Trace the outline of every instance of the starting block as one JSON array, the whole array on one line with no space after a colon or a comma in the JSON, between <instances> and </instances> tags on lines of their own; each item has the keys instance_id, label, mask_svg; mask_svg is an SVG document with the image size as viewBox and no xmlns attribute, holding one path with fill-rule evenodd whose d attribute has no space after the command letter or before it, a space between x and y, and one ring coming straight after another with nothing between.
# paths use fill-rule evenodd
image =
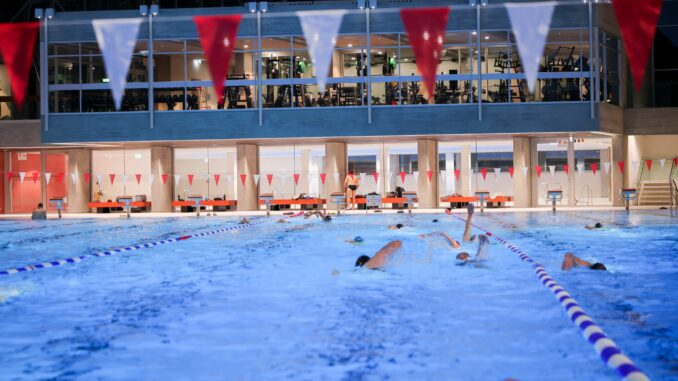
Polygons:
<instances>
[{"instance_id":1,"label":"starting block","mask_svg":"<svg viewBox=\"0 0 678 381\"><path fill-rule=\"evenodd\" d=\"M340 205L346 205L346 194L342 192L332 192L330 196L332 200L332 202L336 205L337 209L337 214L340 214Z\"/></svg>"},{"instance_id":2,"label":"starting block","mask_svg":"<svg viewBox=\"0 0 678 381\"><path fill-rule=\"evenodd\" d=\"M196 216L199 217L200 215L200 205L203 200L203 196L201 195L191 195L187 197L187 199L193 201L195 205L196 212Z\"/></svg>"},{"instance_id":3,"label":"starting block","mask_svg":"<svg viewBox=\"0 0 678 381\"><path fill-rule=\"evenodd\" d=\"M62 213L64 198L62 197L53 197L49 199L50 204L56 208L57 209L58 217L60 220L62 217Z\"/></svg>"},{"instance_id":4,"label":"starting block","mask_svg":"<svg viewBox=\"0 0 678 381\"><path fill-rule=\"evenodd\" d=\"M563 191L561 190L548 190L547 192L547 196L550 201L551 199L552 205L552 210L555 214L556 210L556 202L561 201L562 201L563 195Z\"/></svg>"},{"instance_id":5,"label":"starting block","mask_svg":"<svg viewBox=\"0 0 678 381\"><path fill-rule=\"evenodd\" d=\"M625 201L625 206L627 211L629 211L630 203L631 200L636 200L637 198L637 189L635 188L621 188L620 192Z\"/></svg>"},{"instance_id":6,"label":"starting block","mask_svg":"<svg viewBox=\"0 0 678 381\"><path fill-rule=\"evenodd\" d=\"M476 191L475 193L475 197L479 200L481 213L484 212L484 208L485 200L490 199L490 195L489 191Z\"/></svg>"},{"instance_id":7,"label":"starting block","mask_svg":"<svg viewBox=\"0 0 678 381\"><path fill-rule=\"evenodd\" d=\"M131 196L120 196L115 200L119 203L124 204L124 207L126 211L126 217L130 219L131 211L131 205L133 201L133 197Z\"/></svg>"},{"instance_id":8,"label":"starting block","mask_svg":"<svg viewBox=\"0 0 678 381\"><path fill-rule=\"evenodd\" d=\"M264 194L259 195L259 199L264 201L266 206L267 216L270 216L270 203L274 198L274 197L273 193L268 193Z\"/></svg>"}]
</instances>

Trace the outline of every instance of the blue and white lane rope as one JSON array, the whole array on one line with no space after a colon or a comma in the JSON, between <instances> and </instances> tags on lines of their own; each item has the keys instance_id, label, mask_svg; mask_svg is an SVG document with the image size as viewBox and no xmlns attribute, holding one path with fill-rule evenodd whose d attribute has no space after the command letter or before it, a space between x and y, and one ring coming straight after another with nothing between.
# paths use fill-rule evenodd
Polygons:
<instances>
[{"instance_id":1,"label":"blue and white lane rope","mask_svg":"<svg viewBox=\"0 0 678 381\"><path fill-rule=\"evenodd\" d=\"M617 371L624 381L649 381L649 377L636 366L629 357L625 355L563 287L558 284L546 271L542 265L536 262L521 249L506 239L497 236L477 225L471 225L493 238L518 256L524 262L530 264L541 283L552 292L571 320L581 330L584 337L594 348L604 363L609 367ZM466 220L448 212L448 214L462 221Z\"/></svg>"},{"instance_id":2,"label":"blue and white lane rope","mask_svg":"<svg viewBox=\"0 0 678 381\"><path fill-rule=\"evenodd\" d=\"M231 231L237 230L263 224L273 220L268 218L256 222L229 227L206 232L199 233L142 244L104 251L97 252L80 256L45 262L37 264L8 269L0 272L0 276L7 276L19 273L33 271L48 268L57 267L73 263L78 263L86 259L91 258L111 256L121 253L133 251L186 240L192 238L201 237ZM301 215L300 212L296 214L287 216L289 218Z\"/></svg>"}]
</instances>

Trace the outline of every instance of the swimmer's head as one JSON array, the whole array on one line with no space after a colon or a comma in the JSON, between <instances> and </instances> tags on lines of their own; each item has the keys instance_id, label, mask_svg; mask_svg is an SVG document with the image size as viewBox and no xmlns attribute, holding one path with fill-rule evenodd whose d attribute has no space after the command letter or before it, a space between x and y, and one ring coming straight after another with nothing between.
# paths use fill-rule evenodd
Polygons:
<instances>
[{"instance_id":1,"label":"swimmer's head","mask_svg":"<svg viewBox=\"0 0 678 381\"><path fill-rule=\"evenodd\" d=\"M433 223L437 223L440 221L437 219L433 219L432 221Z\"/></svg>"},{"instance_id":2,"label":"swimmer's head","mask_svg":"<svg viewBox=\"0 0 678 381\"><path fill-rule=\"evenodd\" d=\"M594 227L598 229L603 227L602 223L599 222L595 224Z\"/></svg>"},{"instance_id":3,"label":"swimmer's head","mask_svg":"<svg viewBox=\"0 0 678 381\"><path fill-rule=\"evenodd\" d=\"M354 172L350 170L349 172L348 170L348 175L351 176L355 175L354 174Z\"/></svg>"},{"instance_id":4,"label":"swimmer's head","mask_svg":"<svg viewBox=\"0 0 678 381\"><path fill-rule=\"evenodd\" d=\"M38 203L37 208L41 209L42 207L43 209L43 204L42 203Z\"/></svg>"},{"instance_id":5,"label":"swimmer's head","mask_svg":"<svg viewBox=\"0 0 678 381\"><path fill-rule=\"evenodd\" d=\"M355 263L356 268L357 267L361 267L365 265L370 259L370 257L365 255L361 255L363 256L358 257Z\"/></svg>"},{"instance_id":6,"label":"swimmer's head","mask_svg":"<svg viewBox=\"0 0 678 381\"><path fill-rule=\"evenodd\" d=\"M596 270L600 270L605 271L607 270L604 264L600 263L595 263L589 267L591 268L589 269Z\"/></svg>"},{"instance_id":7,"label":"swimmer's head","mask_svg":"<svg viewBox=\"0 0 678 381\"><path fill-rule=\"evenodd\" d=\"M399 223L394 226L398 229L400 229L404 227L404 226L403 224Z\"/></svg>"},{"instance_id":8,"label":"swimmer's head","mask_svg":"<svg viewBox=\"0 0 678 381\"><path fill-rule=\"evenodd\" d=\"M331 216L325 216L323 219L324 222L330 222L332 220Z\"/></svg>"},{"instance_id":9,"label":"swimmer's head","mask_svg":"<svg viewBox=\"0 0 678 381\"><path fill-rule=\"evenodd\" d=\"M457 260L466 261L470 260L470 256L468 253L464 252L460 253L456 256L456 258Z\"/></svg>"},{"instance_id":10,"label":"swimmer's head","mask_svg":"<svg viewBox=\"0 0 678 381\"><path fill-rule=\"evenodd\" d=\"M353 241L357 243L361 243L365 241L364 240L362 237L358 236L356 236Z\"/></svg>"}]
</instances>

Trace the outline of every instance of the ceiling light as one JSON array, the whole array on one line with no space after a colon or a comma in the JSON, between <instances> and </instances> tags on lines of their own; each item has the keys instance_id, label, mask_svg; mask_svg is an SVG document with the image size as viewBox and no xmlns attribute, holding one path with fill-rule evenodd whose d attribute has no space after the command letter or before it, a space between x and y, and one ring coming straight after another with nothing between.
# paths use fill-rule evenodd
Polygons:
<instances>
[{"instance_id":1,"label":"ceiling light","mask_svg":"<svg viewBox=\"0 0 678 381\"><path fill-rule=\"evenodd\" d=\"M246 50L249 46L246 44L242 46L245 48Z\"/></svg>"},{"instance_id":2,"label":"ceiling light","mask_svg":"<svg viewBox=\"0 0 678 381\"><path fill-rule=\"evenodd\" d=\"M485 36L484 38L485 40L489 40L491 38L489 36Z\"/></svg>"},{"instance_id":3,"label":"ceiling light","mask_svg":"<svg viewBox=\"0 0 678 381\"><path fill-rule=\"evenodd\" d=\"M472 31L472 35L475 35L473 36L477 35L477 32L476 31Z\"/></svg>"},{"instance_id":4,"label":"ceiling light","mask_svg":"<svg viewBox=\"0 0 678 381\"><path fill-rule=\"evenodd\" d=\"M350 48L354 46L353 45L349 43L347 46Z\"/></svg>"}]
</instances>

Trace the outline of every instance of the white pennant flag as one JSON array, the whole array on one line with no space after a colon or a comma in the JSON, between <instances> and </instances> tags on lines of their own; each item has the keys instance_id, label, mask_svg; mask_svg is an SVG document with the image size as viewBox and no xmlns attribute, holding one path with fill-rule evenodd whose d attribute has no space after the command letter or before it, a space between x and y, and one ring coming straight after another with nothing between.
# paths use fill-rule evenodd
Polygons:
<instances>
[{"instance_id":1,"label":"white pennant flag","mask_svg":"<svg viewBox=\"0 0 678 381\"><path fill-rule=\"evenodd\" d=\"M364 184L366 182L367 178L366 175L367 177L366 173L361 173L359 174L360 180L360 182Z\"/></svg>"},{"instance_id":2,"label":"white pennant flag","mask_svg":"<svg viewBox=\"0 0 678 381\"><path fill-rule=\"evenodd\" d=\"M606 163L603 163L604 170L606 175L610 174L609 173L610 167L611 164L608 162L604 162Z\"/></svg>"},{"instance_id":3,"label":"white pennant flag","mask_svg":"<svg viewBox=\"0 0 678 381\"><path fill-rule=\"evenodd\" d=\"M666 159L659 159L660 167L663 168L664 168L666 161Z\"/></svg>"},{"instance_id":4,"label":"white pennant flag","mask_svg":"<svg viewBox=\"0 0 678 381\"><path fill-rule=\"evenodd\" d=\"M494 168L495 177L498 177L499 176L501 172L501 168Z\"/></svg>"},{"instance_id":5,"label":"white pennant flag","mask_svg":"<svg viewBox=\"0 0 678 381\"><path fill-rule=\"evenodd\" d=\"M73 185L75 185L77 181L77 175L75 173L71 173L70 175L72 180Z\"/></svg>"},{"instance_id":6,"label":"white pennant flag","mask_svg":"<svg viewBox=\"0 0 678 381\"><path fill-rule=\"evenodd\" d=\"M261 174L254 174L253 177L255 184L255 185L259 185L260 175Z\"/></svg>"},{"instance_id":7,"label":"white pennant flag","mask_svg":"<svg viewBox=\"0 0 678 381\"><path fill-rule=\"evenodd\" d=\"M175 186L178 186L180 179L181 175L179 174L175 174L174 176L175 182Z\"/></svg>"},{"instance_id":8,"label":"white pennant flag","mask_svg":"<svg viewBox=\"0 0 678 381\"><path fill-rule=\"evenodd\" d=\"M576 165L578 173L581 176L583 173L584 167L584 163L580 163L582 162L576 164Z\"/></svg>"},{"instance_id":9,"label":"white pennant flag","mask_svg":"<svg viewBox=\"0 0 678 381\"><path fill-rule=\"evenodd\" d=\"M526 176L528 172L528 168L527 166L523 166L521 169L522 173L524 177Z\"/></svg>"},{"instance_id":10,"label":"white pennant flag","mask_svg":"<svg viewBox=\"0 0 678 381\"><path fill-rule=\"evenodd\" d=\"M441 170L440 173L441 178L444 179L446 178L446 172L445 170Z\"/></svg>"},{"instance_id":11,"label":"white pennant flag","mask_svg":"<svg viewBox=\"0 0 678 381\"><path fill-rule=\"evenodd\" d=\"M126 174L122 174L121 177L123 184L126 184L128 180L128 175Z\"/></svg>"},{"instance_id":12,"label":"white pennant flag","mask_svg":"<svg viewBox=\"0 0 678 381\"><path fill-rule=\"evenodd\" d=\"M19 172L20 182L23 183L25 178L26 173L24 172Z\"/></svg>"},{"instance_id":13,"label":"white pennant flag","mask_svg":"<svg viewBox=\"0 0 678 381\"><path fill-rule=\"evenodd\" d=\"M336 38L340 28L343 16L347 12L344 10L332 10L330 11L309 11L297 12L306 41L309 53L313 63L314 72L317 80L319 91L324 91L334 49L336 42Z\"/></svg>"},{"instance_id":14,"label":"white pennant flag","mask_svg":"<svg viewBox=\"0 0 678 381\"><path fill-rule=\"evenodd\" d=\"M636 160L632 160L634 161L631 161L631 169L635 171L639 169L638 168L640 162Z\"/></svg>"},{"instance_id":15,"label":"white pennant flag","mask_svg":"<svg viewBox=\"0 0 678 381\"><path fill-rule=\"evenodd\" d=\"M556 167L555 165L552 165L548 166L550 174L552 175L550 176L554 176L555 175L555 171Z\"/></svg>"},{"instance_id":16,"label":"white pennant flag","mask_svg":"<svg viewBox=\"0 0 678 381\"><path fill-rule=\"evenodd\" d=\"M92 24L94 29L99 47L103 55L106 73L108 78L115 104L116 109L120 109L128 74L132 56L136 42L139 29L142 19L140 18L128 18L124 19L102 19L92 20Z\"/></svg>"},{"instance_id":17,"label":"white pennant flag","mask_svg":"<svg viewBox=\"0 0 678 381\"><path fill-rule=\"evenodd\" d=\"M49 184L51 177L52 174L47 172L45 172L44 175L45 175L46 185L50 185Z\"/></svg>"},{"instance_id":18,"label":"white pennant flag","mask_svg":"<svg viewBox=\"0 0 678 381\"><path fill-rule=\"evenodd\" d=\"M149 174L148 176L148 180L149 184L151 184L152 186L155 176L153 174Z\"/></svg>"},{"instance_id":19,"label":"white pennant flag","mask_svg":"<svg viewBox=\"0 0 678 381\"><path fill-rule=\"evenodd\" d=\"M552 16L556 2L531 2L523 4L509 3L505 4L512 26L512 30L515 36L524 71L530 92L533 93L537 82L537 73L538 73L546 39L549 31Z\"/></svg>"},{"instance_id":20,"label":"white pennant flag","mask_svg":"<svg viewBox=\"0 0 678 381\"><path fill-rule=\"evenodd\" d=\"M469 168L468 172L469 174L469 176L473 176L474 172L473 168Z\"/></svg>"},{"instance_id":21,"label":"white pennant flag","mask_svg":"<svg viewBox=\"0 0 678 381\"><path fill-rule=\"evenodd\" d=\"M95 175L97 176L98 184L101 185L102 183L102 175L100 174Z\"/></svg>"},{"instance_id":22,"label":"white pennant flag","mask_svg":"<svg viewBox=\"0 0 678 381\"><path fill-rule=\"evenodd\" d=\"M413 175L416 183L417 182L418 184L419 173L418 171L413 171Z\"/></svg>"}]
</instances>

